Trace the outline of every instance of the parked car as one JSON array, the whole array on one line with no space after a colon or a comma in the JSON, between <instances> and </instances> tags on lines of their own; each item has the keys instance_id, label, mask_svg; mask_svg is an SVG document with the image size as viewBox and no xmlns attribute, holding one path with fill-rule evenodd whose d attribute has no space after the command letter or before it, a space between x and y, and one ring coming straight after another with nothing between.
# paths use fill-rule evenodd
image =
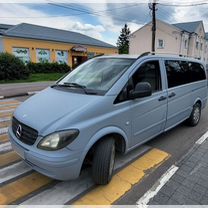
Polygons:
<instances>
[{"instance_id":1,"label":"parked car","mask_svg":"<svg viewBox=\"0 0 208 208\"><path fill-rule=\"evenodd\" d=\"M55 179L64 180L74 179L79 176L84 163L87 159L92 164L92 176L96 184L107 184L112 178L116 152L126 153L186 120L189 125L196 126L200 120L201 110L206 106L208 90L205 68L201 62L194 59L163 55L145 55L140 57L127 55L97 57L86 62L60 80L54 85L33 96L20 105L13 114L12 125L9 129L9 135L13 148L23 159L26 163L39 172Z\"/></svg>"}]
</instances>

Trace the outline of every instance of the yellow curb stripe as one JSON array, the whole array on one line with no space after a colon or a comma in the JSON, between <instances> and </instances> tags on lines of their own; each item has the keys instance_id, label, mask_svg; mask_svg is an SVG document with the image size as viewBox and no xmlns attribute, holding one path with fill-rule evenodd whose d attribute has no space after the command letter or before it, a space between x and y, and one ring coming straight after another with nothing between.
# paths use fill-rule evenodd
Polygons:
<instances>
[{"instance_id":1,"label":"yellow curb stripe","mask_svg":"<svg viewBox=\"0 0 208 208\"><path fill-rule=\"evenodd\" d=\"M10 104L8 105L12 104L11 105L13 104L16 105L20 104L20 102L16 100L13 100L9 101L0 101L0 107L1 105L5 105Z\"/></svg>"},{"instance_id":2,"label":"yellow curb stripe","mask_svg":"<svg viewBox=\"0 0 208 208\"><path fill-rule=\"evenodd\" d=\"M11 123L10 121L6 121L4 122L0 122L0 128L2 128L9 127Z\"/></svg>"},{"instance_id":3,"label":"yellow curb stripe","mask_svg":"<svg viewBox=\"0 0 208 208\"><path fill-rule=\"evenodd\" d=\"M5 205L10 204L28 195L44 186L49 184L53 180L49 178L36 172L19 179L15 181L0 187L0 203L1 205Z\"/></svg>"},{"instance_id":4,"label":"yellow curb stripe","mask_svg":"<svg viewBox=\"0 0 208 208\"><path fill-rule=\"evenodd\" d=\"M1 112L0 114L0 118L12 117L10 116L12 116L12 112Z\"/></svg>"},{"instance_id":5,"label":"yellow curb stripe","mask_svg":"<svg viewBox=\"0 0 208 208\"><path fill-rule=\"evenodd\" d=\"M0 167L7 166L12 163L20 161L22 159L17 155L19 154L17 154L13 151L9 152L3 154L0 154Z\"/></svg>"},{"instance_id":6,"label":"yellow curb stripe","mask_svg":"<svg viewBox=\"0 0 208 208\"><path fill-rule=\"evenodd\" d=\"M122 170L116 174L114 176L109 184L105 186L98 186L94 189L79 199L73 204L76 205L108 205L112 204L132 188L133 185L139 182L147 175L150 170L154 170L160 165L166 161L170 156L169 154L163 151L156 149L152 149L141 157Z\"/></svg>"},{"instance_id":7,"label":"yellow curb stripe","mask_svg":"<svg viewBox=\"0 0 208 208\"><path fill-rule=\"evenodd\" d=\"M15 109L14 110L19 106L17 105L13 105L15 106L5 106L1 107L0 105L0 111L9 110Z\"/></svg>"},{"instance_id":8,"label":"yellow curb stripe","mask_svg":"<svg viewBox=\"0 0 208 208\"><path fill-rule=\"evenodd\" d=\"M4 135L0 135L0 143L8 142L9 141L8 136L7 134L2 134Z\"/></svg>"}]
</instances>

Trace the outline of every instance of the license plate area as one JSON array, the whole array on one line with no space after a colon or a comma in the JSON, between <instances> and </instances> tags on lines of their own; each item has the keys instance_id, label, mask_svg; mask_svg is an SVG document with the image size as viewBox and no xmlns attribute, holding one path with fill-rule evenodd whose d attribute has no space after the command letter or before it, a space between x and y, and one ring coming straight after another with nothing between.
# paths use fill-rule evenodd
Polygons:
<instances>
[{"instance_id":1,"label":"license plate area","mask_svg":"<svg viewBox=\"0 0 208 208\"><path fill-rule=\"evenodd\" d=\"M12 142L12 146L16 153L24 160L25 160L25 155L24 150L17 145L13 143Z\"/></svg>"}]
</instances>

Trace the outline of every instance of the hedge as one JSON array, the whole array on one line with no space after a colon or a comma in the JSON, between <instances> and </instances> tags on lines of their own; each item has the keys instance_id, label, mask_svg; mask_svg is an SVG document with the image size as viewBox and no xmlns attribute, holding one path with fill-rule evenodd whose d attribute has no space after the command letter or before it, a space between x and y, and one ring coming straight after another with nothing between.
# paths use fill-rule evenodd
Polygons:
<instances>
[{"instance_id":1,"label":"hedge","mask_svg":"<svg viewBox=\"0 0 208 208\"><path fill-rule=\"evenodd\" d=\"M27 79L30 75L32 73L66 73L70 71L72 69L67 64L49 63L33 63L31 62L26 65L23 61L11 54L7 53L0 53L0 80L14 80Z\"/></svg>"},{"instance_id":2,"label":"hedge","mask_svg":"<svg viewBox=\"0 0 208 208\"><path fill-rule=\"evenodd\" d=\"M69 66L66 64L50 63L33 63L31 62L27 64L29 71L32 73L66 73L70 71L71 70L70 66Z\"/></svg>"},{"instance_id":3,"label":"hedge","mask_svg":"<svg viewBox=\"0 0 208 208\"><path fill-rule=\"evenodd\" d=\"M29 77L30 73L27 66L18 58L13 55L12 55L8 53L0 53L0 80L11 80L26 79Z\"/></svg>"}]
</instances>

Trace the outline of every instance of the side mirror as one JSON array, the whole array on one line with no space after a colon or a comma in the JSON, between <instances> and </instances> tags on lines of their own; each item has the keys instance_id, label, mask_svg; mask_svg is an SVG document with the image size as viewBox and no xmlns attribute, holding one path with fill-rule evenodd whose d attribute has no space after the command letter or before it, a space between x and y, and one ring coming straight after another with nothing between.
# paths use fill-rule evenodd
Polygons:
<instances>
[{"instance_id":1,"label":"side mirror","mask_svg":"<svg viewBox=\"0 0 208 208\"><path fill-rule=\"evenodd\" d=\"M152 90L151 85L147 82L140 82L142 83L138 83L135 87L135 89L130 91L129 94L129 98L132 99L140 98L144 97L151 96L152 92Z\"/></svg>"}]
</instances>

